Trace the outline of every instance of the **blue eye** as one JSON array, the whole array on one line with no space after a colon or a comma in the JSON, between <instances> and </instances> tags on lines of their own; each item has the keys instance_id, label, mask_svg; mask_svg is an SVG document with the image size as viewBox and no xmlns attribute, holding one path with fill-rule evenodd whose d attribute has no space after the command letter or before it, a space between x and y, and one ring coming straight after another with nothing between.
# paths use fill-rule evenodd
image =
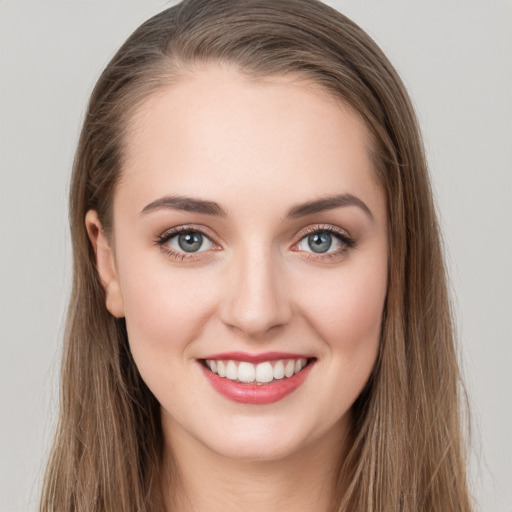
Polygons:
<instances>
[{"instance_id":1,"label":"blue eye","mask_svg":"<svg viewBox=\"0 0 512 512\"><path fill-rule=\"evenodd\" d=\"M307 239L307 243L309 247L314 252L319 253L323 253L327 252L330 248L332 244L333 240L331 234L326 232L319 232L308 236Z\"/></svg>"},{"instance_id":2,"label":"blue eye","mask_svg":"<svg viewBox=\"0 0 512 512\"><path fill-rule=\"evenodd\" d=\"M197 231L188 230L175 234L170 234L164 237L164 238L160 243L168 246L175 251L182 253L195 253L205 251L211 248L213 244L211 240L205 235Z\"/></svg>"},{"instance_id":3,"label":"blue eye","mask_svg":"<svg viewBox=\"0 0 512 512\"><path fill-rule=\"evenodd\" d=\"M298 250L306 252L314 253L319 255L326 254L342 253L346 249L353 246L354 242L346 235L325 229L321 229L310 233L302 238L296 246Z\"/></svg>"}]
</instances>

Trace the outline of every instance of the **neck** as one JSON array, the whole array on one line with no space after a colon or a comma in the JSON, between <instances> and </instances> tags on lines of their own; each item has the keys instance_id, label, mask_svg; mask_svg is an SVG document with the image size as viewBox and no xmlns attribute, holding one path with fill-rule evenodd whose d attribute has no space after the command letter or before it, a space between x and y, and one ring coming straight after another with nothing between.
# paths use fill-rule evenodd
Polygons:
<instances>
[{"instance_id":1,"label":"neck","mask_svg":"<svg viewBox=\"0 0 512 512\"><path fill-rule=\"evenodd\" d=\"M172 436L166 434L165 472L162 485L166 510L176 512L261 512L310 512L327 512L332 510L332 498L343 457L347 429L339 424L319 439L295 452L277 460L254 461L228 458L212 451L180 429L172 428Z\"/></svg>"}]
</instances>

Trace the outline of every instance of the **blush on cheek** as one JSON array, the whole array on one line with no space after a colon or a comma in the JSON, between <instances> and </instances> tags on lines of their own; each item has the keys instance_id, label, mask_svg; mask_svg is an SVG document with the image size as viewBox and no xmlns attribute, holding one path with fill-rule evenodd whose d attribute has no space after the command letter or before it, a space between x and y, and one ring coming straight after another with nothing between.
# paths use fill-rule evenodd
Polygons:
<instances>
[{"instance_id":1,"label":"blush on cheek","mask_svg":"<svg viewBox=\"0 0 512 512\"><path fill-rule=\"evenodd\" d=\"M369 284L365 286L361 283L333 283L330 290L324 290L324 294L318 294L315 301L308 301L308 316L316 328L330 344L341 344L349 346L353 344L358 344L366 340L379 339L385 298L385 288L376 287Z\"/></svg>"},{"instance_id":2,"label":"blush on cheek","mask_svg":"<svg viewBox=\"0 0 512 512\"><path fill-rule=\"evenodd\" d=\"M179 353L181 359L187 356L187 348L192 340L199 338L202 330L214 307L214 297L201 285L199 276L186 278L178 273L171 273L167 269L156 272L158 279L140 272L138 274L132 269L133 274L139 277L126 284L124 297L126 322L129 341L134 358L144 361L152 359L151 365L157 368L159 360L171 364Z\"/></svg>"}]
</instances>

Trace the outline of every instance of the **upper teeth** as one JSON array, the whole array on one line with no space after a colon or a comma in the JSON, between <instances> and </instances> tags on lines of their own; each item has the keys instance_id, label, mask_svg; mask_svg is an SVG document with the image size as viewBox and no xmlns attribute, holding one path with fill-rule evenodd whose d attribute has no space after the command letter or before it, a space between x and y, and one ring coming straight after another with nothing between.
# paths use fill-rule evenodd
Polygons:
<instances>
[{"instance_id":1,"label":"upper teeth","mask_svg":"<svg viewBox=\"0 0 512 512\"><path fill-rule=\"evenodd\" d=\"M303 369L307 363L307 359L301 358L299 359L291 359L262 362L258 364L253 364L249 362L229 360L205 360L207 367L213 372L230 380L237 380L244 383L268 383L275 379L281 379L285 377L291 377Z\"/></svg>"}]
</instances>

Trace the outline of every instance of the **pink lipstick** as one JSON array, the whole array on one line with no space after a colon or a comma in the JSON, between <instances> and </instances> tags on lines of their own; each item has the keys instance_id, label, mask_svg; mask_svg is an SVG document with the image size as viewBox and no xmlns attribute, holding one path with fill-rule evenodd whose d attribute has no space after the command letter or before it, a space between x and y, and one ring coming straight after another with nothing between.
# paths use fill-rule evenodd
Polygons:
<instances>
[{"instance_id":1,"label":"pink lipstick","mask_svg":"<svg viewBox=\"0 0 512 512\"><path fill-rule=\"evenodd\" d=\"M227 398L240 403L253 404L269 404L280 400L296 390L306 379L316 359L305 355L277 352L271 352L260 354L251 354L239 352L232 352L212 355L200 360L202 372L214 389Z\"/></svg>"}]
</instances>

